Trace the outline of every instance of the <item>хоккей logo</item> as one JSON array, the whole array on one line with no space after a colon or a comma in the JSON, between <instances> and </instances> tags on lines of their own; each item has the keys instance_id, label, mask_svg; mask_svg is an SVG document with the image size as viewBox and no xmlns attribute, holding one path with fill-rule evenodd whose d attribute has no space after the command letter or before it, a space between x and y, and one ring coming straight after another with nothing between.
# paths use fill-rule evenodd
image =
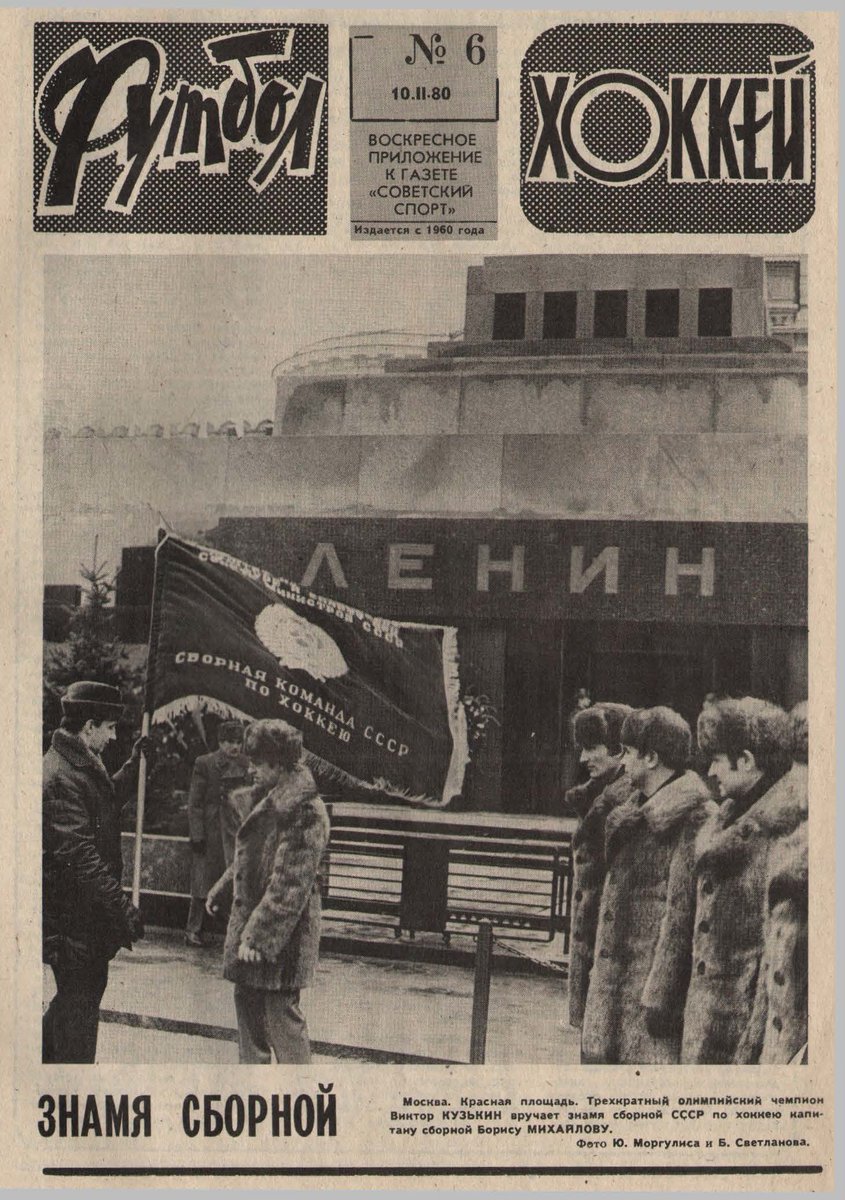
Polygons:
<instances>
[{"instance_id":1,"label":"\u0445\u043e\u043a\u043a\u0435\u0439 logo","mask_svg":"<svg viewBox=\"0 0 845 1200\"><path fill-rule=\"evenodd\" d=\"M607 24L567 24L547 30L534 41L523 58L521 73L521 201L524 215L543 232L590 232L783 233L797 230L809 220L815 204L815 80L812 42L797 29L783 24L725 23Z\"/></svg>"},{"instance_id":2,"label":"\u0445\u043e\u043a\u043a\u0435\u0439 logo","mask_svg":"<svg viewBox=\"0 0 845 1200\"><path fill-rule=\"evenodd\" d=\"M34 25L35 102L35 231L231 234L325 234L326 226L328 135L328 30L324 24L271 24L50 21Z\"/></svg>"}]
</instances>

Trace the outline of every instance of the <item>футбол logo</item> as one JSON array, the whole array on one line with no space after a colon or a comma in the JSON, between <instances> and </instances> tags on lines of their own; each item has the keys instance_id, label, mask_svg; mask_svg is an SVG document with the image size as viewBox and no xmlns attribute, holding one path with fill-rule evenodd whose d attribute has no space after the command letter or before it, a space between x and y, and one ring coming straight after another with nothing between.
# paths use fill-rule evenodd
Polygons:
<instances>
[{"instance_id":1,"label":"\u0444\u0443\u0442\u0431\u043e\u043b logo","mask_svg":"<svg viewBox=\"0 0 845 1200\"><path fill-rule=\"evenodd\" d=\"M544 232L788 232L805 224L814 210L814 76L812 43L796 29L781 25L665 25L562 25L538 37L523 58L521 82L521 197L524 215Z\"/></svg>"},{"instance_id":2,"label":"\u0444\u0443\u0442\u0431\u043e\u043b logo","mask_svg":"<svg viewBox=\"0 0 845 1200\"><path fill-rule=\"evenodd\" d=\"M228 233L324 233L326 216L328 47L325 25L213 25L177 23L117 24L49 22L35 25L36 230Z\"/></svg>"}]
</instances>

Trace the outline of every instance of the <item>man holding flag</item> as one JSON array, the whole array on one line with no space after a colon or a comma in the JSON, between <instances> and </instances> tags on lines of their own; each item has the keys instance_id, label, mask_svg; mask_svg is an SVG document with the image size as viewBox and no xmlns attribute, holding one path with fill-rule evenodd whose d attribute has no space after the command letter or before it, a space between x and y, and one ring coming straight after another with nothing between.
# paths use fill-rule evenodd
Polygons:
<instances>
[{"instance_id":1,"label":"man holding flag","mask_svg":"<svg viewBox=\"0 0 845 1200\"><path fill-rule=\"evenodd\" d=\"M99 755L115 737L116 722L124 708L118 689L100 682L82 681L70 685L62 700L63 720L43 761L43 958L52 968L58 990L42 1019L43 1062L91 1063L95 1061L101 1000L107 984L109 963L121 947L128 948L145 933L139 912L123 893L119 819L124 791L149 745L148 737L136 741L130 758L112 778Z\"/></svg>"}]
</instances>

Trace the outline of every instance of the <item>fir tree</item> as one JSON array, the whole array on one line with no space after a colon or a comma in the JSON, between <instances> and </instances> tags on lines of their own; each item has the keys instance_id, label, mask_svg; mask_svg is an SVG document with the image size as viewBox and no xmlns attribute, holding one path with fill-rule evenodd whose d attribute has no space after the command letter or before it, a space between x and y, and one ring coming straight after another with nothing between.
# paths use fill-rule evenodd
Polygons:
<instances>
[{"instance_id":1,"label":"fir tree","mask_svg":"<svg viewBox=\"0 0 845 1200\"><path fill-rule=\"evenodd\" d=\"M90 566L81 565L80 574L85 586L81 606L72 613L66 642L45 652L43 668L43 739L46 746L61 720L61 697L72 682L87 680L109 684L119 689L130 707L127 715L130 725L134 722L133 700L139 701L142 682L139 671L131 666L122 643L114 635L113 609L111 601L115 591L115 582L106 562L97 561L97 540L95 538L93 560Z\"/></svg>"}]
</instances>

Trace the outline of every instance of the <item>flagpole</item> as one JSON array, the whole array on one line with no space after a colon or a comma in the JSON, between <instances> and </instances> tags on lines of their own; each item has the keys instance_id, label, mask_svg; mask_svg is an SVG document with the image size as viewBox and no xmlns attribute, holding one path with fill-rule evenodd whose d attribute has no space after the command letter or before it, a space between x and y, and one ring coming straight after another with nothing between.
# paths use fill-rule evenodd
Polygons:
<instances>
[{"instance_id":1,"label":"flagpole","mask_svg":"<svg viewBox=\"0 0 845 1200\"><path fill-rule=\"evenodd\" d=\"M142 718L141 738L149 736L151 720L151 682L156 637L158 626L158 614L157 609L160 587L160 574L158 568L158 552L169 533L161 527L158 531L158 542L156 547L154 575L144 695L144 710ZM143 833L147 775L147 753L141 752L138 776L131 899L136 909L140 904L140 891Z\"/></svg>"},{"instance_id":2,"label":"flagpole","mask_svg":"<svg viewBox=\"0 0 845 1200\"><path fill-rule=\"evenodd\" d=\"M143 827L146 790L147 762L146 754L142 752L139 765L136 811L134 852L133 857L132 902L135 907L139 907L140 899L140 889ZM150 712L145 711L142 719L141 736L146 738L149 734L150 724Z\"/></svg>"}]
</instances>

